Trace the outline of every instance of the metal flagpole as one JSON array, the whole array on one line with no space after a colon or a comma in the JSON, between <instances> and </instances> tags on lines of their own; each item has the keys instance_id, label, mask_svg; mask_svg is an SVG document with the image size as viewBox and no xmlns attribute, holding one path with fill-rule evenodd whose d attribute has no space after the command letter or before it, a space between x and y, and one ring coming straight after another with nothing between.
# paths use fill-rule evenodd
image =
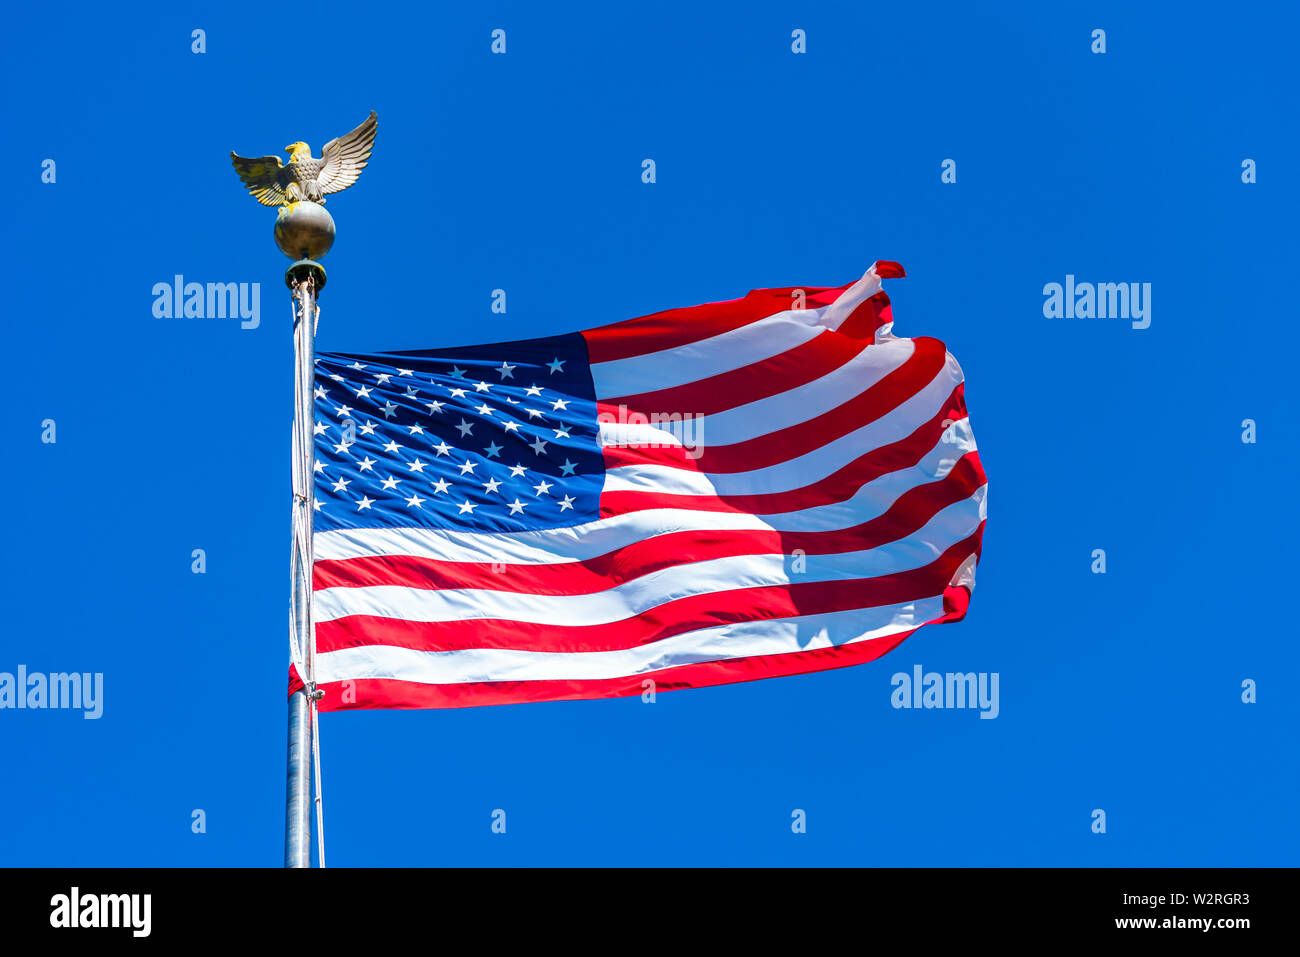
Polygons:
<instances>
[{"instance_id":1,"label":"metal flagpole","mask_svg":"<svg viewBox=\"0 0 1300 957\"><path fill-rule=\"evenodd\" d=\"M314 336L318 315L317 296L326 279L324 269L313 260L303 259L291 265L285 277L295 303L294 328L295 362L295 411L293 433L293 512L292 577L293 591L291 615L294 627L295 656L304 686L289 698L285 850L285 867L310 867L313 711L311 697L319 695L314 682L314 625L311 606L312 520L314 509L314 438L311 412L313 405Z\"/></svg>"},{"instance_id":2,"label":"metal flagpole","mask_svg":"<svg viewBox=\"0 0 1300 957\"><path fill-rule=\"evenodd\" d=\"M304 689L299 689L290 697L289 709L285 843L284 867L310 867L310 810L307 798L311 760L310 739L310 707Z\"/></svg>"}]
</instances>

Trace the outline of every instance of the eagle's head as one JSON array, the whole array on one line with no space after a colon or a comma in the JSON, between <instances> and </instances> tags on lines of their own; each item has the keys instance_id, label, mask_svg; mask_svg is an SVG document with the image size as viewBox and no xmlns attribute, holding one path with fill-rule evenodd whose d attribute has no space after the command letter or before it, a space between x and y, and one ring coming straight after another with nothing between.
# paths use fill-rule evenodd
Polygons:
<instances>
[{"instance_id":1,"label":"eagle's head","mask_svg":"<svg viewBox=\"0 0 1300 957\"><path fill-rule=\"evenodd\" d=\"M295 162L310 157L310 149L309 145L301 141L297 141L285 147L286 151L290 154L290 162Z\"/></svg>"}]
</instances>

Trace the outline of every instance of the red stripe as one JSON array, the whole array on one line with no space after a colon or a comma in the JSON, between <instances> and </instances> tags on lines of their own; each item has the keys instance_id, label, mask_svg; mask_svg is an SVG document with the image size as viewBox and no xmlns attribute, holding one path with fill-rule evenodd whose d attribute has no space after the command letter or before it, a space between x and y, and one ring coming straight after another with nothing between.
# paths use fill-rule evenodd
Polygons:
<instances>
[{"instance_id":1,"label":"red stripe","mask_svg":"<svg viewBox=\"0 0 1300 957\"><path fill-rule=\"evenodd\" d=\"M799 287L753 290L740 299L669 310L584 331L590 362L597 363L622 359L678 347L709 338L792 308ZM803 288L807 308L817 308L832 304L851 284L838 287Z\"/></svg>"},{"instance_id":2,"label":"red stripe","mask_svg":"<svg viewBox=\"0 0 1300 957\"><path fill-rule=\"evenodd\" d=\"M392 585L432 590L451 589L477 589L537 595L589 595L671 566L729 557L768 554L793 555L797 549L811 556L873 549L914 534L944 508L970 497L985 481L975 451L963 457L944 479L912 488L898 498L885 513L850 528L816 532L780 532L773 530L686 530L654 536L587 560L547 564L456 562L406 555L372 556L315 562L314 589Z\"/></svg>"},{"instance_id":3,"label":"red stripe","mask_svg":"<svg viewBox=\"0 0 1300 957\"><path fill-rule=\"evenodd\" d=\"M641 695L650 687L659 692L743 682L839 668L871 661L888 653L916 630L831 648L684 665L644 674L610 679L464 683L433 685L393 679L361 679L321 684L324 696L318 704L319 710L458 708L549 701L621 697ZM958 620L946 614L935 622Z\"/></svg>"},{"instance_id":4,"label":"red stripe","mask_svg":"<svg viewBox=\"0 0 1300 957\"><path fill-rule=\"evenodd\" d=\"M888 321L888 298L880 293L860 305L837 331L828 329L812 339L772 357L686 384L634 395L604 398L598 402L599 411L617 414L620 405L632 411L689 410L697 414L713 414L766 398L811 382L833 371L852 359L874 342L874 331L878 325Z\"/></svg>"},{"instance_id":5,"label":"red stripe","mask_svg":"<svg viewBox=\"0 0 1300 957\"><path fill-rule=\"evenodd\" d=\"M651 508L678 508L713 511L739 511L762 515L777 514L847 500L864 484L890 472L916 465L936 444L949 424L965 418L964 387L960 383L943 404L940 412L905 438L868 451L830 475L802 488L780 492L722 496L631 490L602 491L600 503L601 518ZM665 450L623 448L620 452L653 452ZM607 448L605 452L608 468L609 456L615 449Z\"/></svg>"},{"instance_id":6,"label":"red stripe","mask_svg":"<svg viewBox=\"0 0 1300 957\"><path fill-rule=\"evenodd\" d=\"M658 447L608 446L604 451L606 468L635 464L656 464L715 474L744 472L775 465L812 452L884 416L920 392L933 381L946 364L947 351L943 343L928 337L914 339L915 351L904 363L867 389L827 412L779 430L744 441L722 446L708 445L696 451L700 457L693 460L682 446ZM679 405L672 407L683 411L690 407Z\"/></svg>"},{"instance_id":7,"label":"red stripe","mask_svg":"<svg viewBox=\"0 0 1300 957\"><path fill-rule=\"evenodd\" d=\"M828 613L913 601L942 594L960 564L981 545L983 522L973 534L953 545L926 567L870 578L822 582L804 582L704 593L666 602L631 618L605 624L564 626L499 619L472 618L445 622L422 622L357 615L316 624L317 654L348 648L379 644L425 651L442 651L493 648L546 652L590 652L633 648L698 629L734 623Z\"/></svg>"},{"instance_id":8,"label":"red stripe","mask_svg":"<svg viewBox=\"0 0 1300 957\"><path fill-rule=\"evenodd\" d=\"M850 339L874 341L876 331L882 326L892 322L892 312L889 299L883 291L872 297L854 310L850 315L838 328L838 333Z\"/></svg>"}]
</instances>

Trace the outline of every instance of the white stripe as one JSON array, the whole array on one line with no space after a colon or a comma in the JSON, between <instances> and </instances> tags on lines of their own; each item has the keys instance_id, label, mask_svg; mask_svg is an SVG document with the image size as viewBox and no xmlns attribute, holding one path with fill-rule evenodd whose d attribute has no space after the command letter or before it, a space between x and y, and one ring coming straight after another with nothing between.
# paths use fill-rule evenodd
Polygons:
<instances>
[{"instance_id":1,"label":"white stripe","mask_svg":"<svg viewBox=\"0 0 1300 957\"><path fill-rule=\"evenodd\" d=\"M630 649L586 652L537 652L507 649L476 649L435 652L380 645L348 648L316 655L317 681L328 682L373 678L402 680L427 684L450 684L495 681L563 680L597 680L642 674L680 665L726 659L807 651L882 638L915 628L944 615L942 597L932 597L910 603L791 618L737 623L696 630Z\"/></svg>"},{"instance_id":2,"label":"white stripe","mask_svg":"<svg viewBox=\"0 0 1300 957\"><path fill-rule=\"evenodd\" d=\"M821 321L825 308L783 311L706 339L654 353L590 364L596 399L602 400L671 388L719 374L769 358L810 340L826 330Z\"/></svg>"},{"instance_id":3,"label":"white stripe","mask_svg":"<svg viewBox=\"0 0 1300 957\"><path fill-rule=\"evenodd\" d=\"M526 564L548 564L587 560L660 535L686 531L765 530L774 531L828 531L851 527L884 514L895 500L910 489L945 476L959 457L975 447L967 419L952 425L916 467L891 472L863 485L848 501L762 516L746 513L664 508L646 509L564 528L519 532L481 532L419 528L346 529L315 533L314 540L316 560L343 560L372 556L410 556L452 562Z\"/></svg>"},{"instance_id":4,"label":"white stripe","mask_svg":"<svg viewBox=\"0 0 1300 957\"><path fill-rule=\"evenodd\" d=\"M590 594L550 595L480 589L428 589L391 585L328 588L314 592L314 618L321 623L357 614L423 622L441 622L486 618L564 626L602 625L631 619L667 602L717 592L801 583L829 582L883 576L920 568L934 561L949 547L972 534L981 522L984 493L982 488L971 497L941 510L915 535L874 548L836 554L799 556L800 570L792 571L794 560L786 555L742 555L674 565Z\"/></svg>"},{"instance_id":5,"label":"white stripe","mask_svg":"<svg viewBox=\"0 0 1300 957\"><path fill-rule=\"evenodd\" d=\"M418 528L347 529L315 533L315 560L343 560L371 556L410 556L450 562L548 564L581 561L603 555L639 541L672 532L692 530L771 530L772 526L758 516L743 513L711 512L680 509L651 509L592 521L571 527L519 532L480 532Z\"/></svg>"}]
</instances>

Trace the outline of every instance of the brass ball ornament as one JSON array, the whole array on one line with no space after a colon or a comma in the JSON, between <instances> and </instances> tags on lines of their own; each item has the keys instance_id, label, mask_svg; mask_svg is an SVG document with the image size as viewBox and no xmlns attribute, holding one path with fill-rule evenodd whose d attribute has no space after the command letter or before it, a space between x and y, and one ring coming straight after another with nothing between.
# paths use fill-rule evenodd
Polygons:
<instances>
[{"instance_id":1,"label":"brass ball ornament","mask_svg":"<svg viewBox=\"0 0 1300 957\"><path fill-rule=\"evenodd\" d=\"M335 226L332 216L322 205L309 201L297 201L281 207L274 226L274 236L276 244L285 255L295 260L318 260L331 249L335 236Z\"/></svg>"}]
</instances>

